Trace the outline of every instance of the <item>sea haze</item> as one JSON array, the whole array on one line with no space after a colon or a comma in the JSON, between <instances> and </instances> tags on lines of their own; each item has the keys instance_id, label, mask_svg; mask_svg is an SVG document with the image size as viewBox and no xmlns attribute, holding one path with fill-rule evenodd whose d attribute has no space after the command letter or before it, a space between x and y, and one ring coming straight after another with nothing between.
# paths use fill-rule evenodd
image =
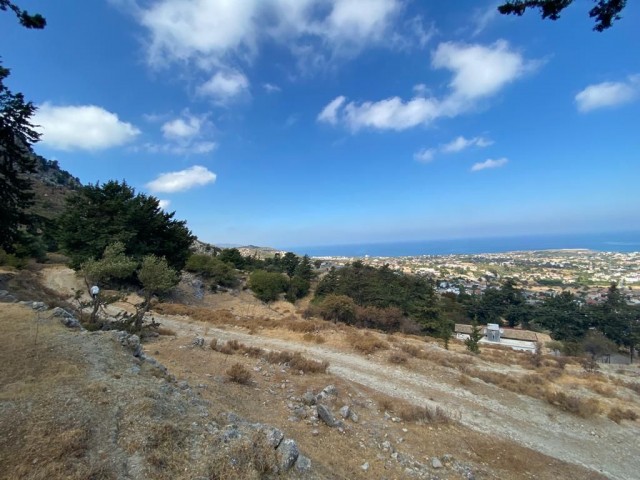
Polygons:
<instances>
[{"instance_id":1,"label":"sea haze","mask_svg":"<svg viewBox=\"0 0 640 480\"><path fill-rule=\"evenodd\" d=\"M337 256L356 257L367 256L389 257L430 255L496 253L514 251L547 250L552 249L587 249L596 251L629 252L640 251L640 232L618 232L610 233L535 235L483 238L461 238L445 240L437 240L402 242L293 247L284 249L301 255L306 254L312 256Z\"/></svg>"}]
</instances>

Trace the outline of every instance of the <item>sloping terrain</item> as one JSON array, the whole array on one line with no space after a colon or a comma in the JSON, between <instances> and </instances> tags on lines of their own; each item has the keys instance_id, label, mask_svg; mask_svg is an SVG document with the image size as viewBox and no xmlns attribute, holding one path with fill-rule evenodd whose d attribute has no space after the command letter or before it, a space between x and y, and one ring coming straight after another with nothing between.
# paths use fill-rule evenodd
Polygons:
<instances>
[{"instance_id":1,"label":"sloping terrain","mask_svg":"<svg viewBox=\"0 0 640 480\"><path fill-rule=\"evenodd\" d=\"M543 364L533 367L526 355L487 349L479 356L467 355L459 344L447 351L432 341L406 335L363 334L350 327L300 318L290 304L280 303L265 307L244 291L231 294L208 294L191 305L158 305L154 318L161 323L164 335L148 341L143 348L168 368L169 374L187 382L194 396L214 419L223 418L231 410L252 422L266 422L286 432L312 460L314 475L330 478L540 478L544 479L633 478L640 465L635 444L639 429L636 421L606 418L622 407L638 411L638 368L633 366L621 371L607 365L602 373L585 373L578 364L560 365L554 358L545 358ZM41 272L43 285L68 297L81 285L71 270L56 265ZM266 352L301 352L306 359L329 362L327 374L298 371L287 362L270 361ZM566 393L568 399L587 399L591 409L582 411L540 395L552 388ZM109 338L107 334L74 334L82 340L64 342L79 352L74 365L88 365L78 360L88 355L86 338ZM172 447L177 465L198 464L182 444ZM229 369L236 364L243 366L249 377L243 384L227 381ZM138 397L118 392L119 410L128 412ZM322 420L315 398L319 398L336 420L332 427ZM130 463L130 451L113 449L114 457ZM186 429L184 439L204 434L200 431ZM114 395L103 395L102 401L110 403ZM175 424L177 417L169 415L166 420ZM31 405L48 403L43 391L42 401ZM180 421L176 423L186 427L190 421ZM156 388L167 380L157 380Z\"/></svg>"}]
</instances>

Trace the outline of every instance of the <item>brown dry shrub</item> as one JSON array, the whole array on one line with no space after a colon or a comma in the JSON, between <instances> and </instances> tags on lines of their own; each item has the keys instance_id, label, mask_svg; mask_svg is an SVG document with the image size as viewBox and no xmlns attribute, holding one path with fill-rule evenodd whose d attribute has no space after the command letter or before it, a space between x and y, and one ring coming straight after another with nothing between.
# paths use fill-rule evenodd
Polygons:
<instances>
[{"instance_id":1,"label":"brown dry shrub","mask_svg":"<svg viewBox=\"0 0 640 480\"><path fill-rule=\"evenodd\" d=\"M177 332L176 331L166 327L158 327L156 330L157 333L162 336L177 336Z\"/></svg>"},{"instance_id":2,"label":"brown dry shrub","mask_svg":"<svg viewBox=\"0 0 640 480\"><path fill-rule=\"evenodd\" d=\"M209 344L210 348L213 350L217 350L218 344L218 339L214 337L215 338L212 338Z\"/></svg>"},{"instance_id":3,"label":"brown dry shrub","mask_svg":"<svg viewBox=\"0 0 640 480\"><path fill-rule=\"evenodd\" d=\"M423 353L425 352L418 347L414 345L406 343L404 343L400 345L401 350L412 357L420 357L422 352Z\"/></svg>"},{"instance_id":4,"label":"brown dry shrub","mask_svg":"<svg viewBox=\"0 0 640 480\"><path fill-rule=\"evenodd\" d=\"M245 385L249 383L252 376L250 371L245 367L239 363L235 363L230 367L225 372L229 380L236 383Z\"/></svg>"},{"instance_id":5,"label":"brown dry shrub","mask_svg":"<svg viewBox=\"0 0 640 480\"><path fill-rule=\"evenodd\" d=\"M427 406L421 407L402 402L393 412L404 421L410 422L447 424L447 423L451 422L451 418L444 409L438 406L432 408Z\"/></svg>"},{"instance_id":6,"label":"brown dry shrub","mask_svg":"<svg viewBox=\"0 0 640 480\"><path fill-rule=\"evenodd\" d=\"M356 350L365 354L372 354L379 350L389 349L389 344L376 336L368 332L361 334L353 331L347 338L348 343Z\"/></svg>"},{"instance_id":7,"label":"brown dry shrub","mask_svg":"<svg viewBox=\"0 0 640 480\"><path fill-rule=\"evenodd\" d=\"M461 386L468 386L472 385L472 381L470 377L469 376L465 374L461 374L458 379Z\"/></svg>"},{"instance_id":8,"label":"brown dry shrub","mask_svg":"<svg viewBox=\"0 0 640 480\"><path fill-rule=\"evenodd\" d=\"M591 398L585 398L572 395L568 395L563 392L549 390L546 394L546 398L547 402L568 412L584 418L589 418L601 413L602 408L598 400Z\"/></svg>"},{"instance_id":9,"label":"brown dry shrub","mask_svg":"<svg viewBox=\"0 0 640 480\"><path fill-rule=\"evenodd\" d=\"M521 376L521 377L501 373L493 371L487 371L475 369L468 369L467 373L487 383L490 383L515 393L522 394L541 399L546 397L546 388L547 382L544 377L534 373Z\"/></svg>"},{"instance_id":10,"label":"brown dry shrub","mask_svg":"<svg viewBox=\"0 0 640 480\"><path fill-rule=\"evenodd\" d=\"M634 421L638 419L638 414L634 410L628 409L624 409L617 407L612 407L607 415L609 419L619 424L623 420L627 420Z\"/></svg>"},{"instance_id":11,"label":"brown dry shrub","mask_svg":"<svg viewBox=\"0 0 640 480\"><path fill-rule=\"evenodd\" d=\"M589 382L587 385L589 389L596 393L605 397L611 398L616 396L615 389L610 385L604 384L601 382Z\"/></svg>"},{"instance_id":12,"label":"brown dry shrub","mask_svg":"<svg viewBox=\"0 0 640 480\"><path fill-rule=\"evenodd\" d=\"M264 357L266 361L272 364L282 364L289 363L292 359L294 354L290 352L268 351Z\"/></svg>"},{"instance_id":13,"label":"brown dry shrub","mask_svg":"<svg viewBox=\"0 0 640 480\"><path fill-rule=\"evenodd\" d=\"M266 354L266 351L258 347L250 346L244 344L240 344L240 351L246 355L252 358L259 358Z\"/></svg>"},{"instance_id":14,"label":"brown dry shrub","mask_svg":"<svg viewBox=\"0 0 640 480\"><path fill-rule=\"evenodd\" d=\"M407 363L409 358L407 354L403 352L399 351L392 351L387 358L387 359L390 363L397 364L405 364Z\"/></svg>"},{"instance_id":15,"label":"brown dry shrub","mask_svg":"<svg viewBox=\"0 0 640 480\"><path fill-rule=\"evenodd\" d=\"M227 341L226 344L231 350L237 351L241 349L241 343L237 340L233 339Z\"/></svg>"},{"instance_id":16,"label":"brown dry shrub","mask_svg":"<svg viewBox=\"0 0 640 480\"><path fill-rule=\"evenodd\" d=\"M306 373L325 373L329 365L327 361L320 361L309 359L305 357L299 353L295 353L289 362L289 365L292 369Z\"/></svg>"},{"instance_id":17,"label":"brown dry shrub","mask_svg":"<svg viewBox=\"0 0 640 480\"><path fill-rule=\"evenodd\" d=\"M272 478L277 471L277 462L276 451L268 442L266 436L258 432L256 432L249 437L240 439L234 442L227 448L220 448L210 462L208 466L208 473L207 478L218 480L246 480L260 478Z\"/></svg>"}]
</instances>

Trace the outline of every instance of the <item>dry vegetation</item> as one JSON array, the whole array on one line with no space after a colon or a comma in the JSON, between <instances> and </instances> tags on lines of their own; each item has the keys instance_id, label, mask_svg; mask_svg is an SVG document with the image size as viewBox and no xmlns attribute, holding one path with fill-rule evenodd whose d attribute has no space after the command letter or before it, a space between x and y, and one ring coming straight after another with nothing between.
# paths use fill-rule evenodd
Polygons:
<instances>
[{"instance_id":1,"label":"dry vegetation","mask_svg":"<svg viewBox=\"0 0 640 480\"><path fill-rule=\"evenodd\" d=\"M271 364L286 364L292 369L306 374L321 373L326 373L329 364L325 361L319 361L307 358L298 352L278 351L271 351L252 346L247 345L236 340L230 340L223 343L214 337L210 342L210 348L214 351L228 355L239 354L243 354L252 358L260 358Z\"/></svg>"}]
</instances>

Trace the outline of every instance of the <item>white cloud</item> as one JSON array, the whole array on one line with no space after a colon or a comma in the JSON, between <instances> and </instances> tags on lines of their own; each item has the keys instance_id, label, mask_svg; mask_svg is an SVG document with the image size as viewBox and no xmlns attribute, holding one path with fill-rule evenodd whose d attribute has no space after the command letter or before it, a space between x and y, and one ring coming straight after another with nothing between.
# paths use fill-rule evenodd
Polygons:
<instances>
[{"instance_id":1,"label":"white cloud","mask_svg":"<svg viewBox=\"0 0 640 480\"><path fill-rule=\"evenodd\" d=\"M215 182L216 178L216 174L209 171L206 167L196 165L190 168L180 171L160 174L156 179L148 183L146 186L151 192L158 193L173 193L188 190L192 188L206 185Z\"/></svg>"},{"instance_id":2,"label":"white cloud","mask_svg":"<svg viewBox=\"0 0 640 480\"><path fill-rule=\"evenodd\" d=\"M198 141L194 142L168 143L145 143L141 148L137 148L137 150L143 150L150 153L180 155L203 154L211 153L217 148L218 144L212 141Z\"/></svg>"},{"instance_id":3,"label":"white cloud","mask_svg":"<svg viewBox=\"0 0 640 480\"><path fill-rule=\"evenodd\" d=\"M425 148L420 150L414 154L414 159L418 161L423 163L427 163L431 162L434 158L436 153L436 150L432 148L428 149Z\"/></svg>"},{"instance_id":4,"label":"white cloud","mask_svg":"<svg viewBox=\"0 0 640 480\"><path fill-rule=\"evenodd\" d=\"M161 209L166 211L169 206L170 206L171 202L170 200L164 199L160 199L158 203L159 203L159 206Z\"/></svg>"},{"instance_id":5,"label":"white cloud","mask_svg":"<svg viewBox=\"0 0 640 480\"><path fill-rule=\"evenodd\" d=\"M264 83L263 86L264 90L268 93L276 93L281 91L281 88L277 85L269 83Z\"/></svg>"},{"instance_id":6,"label":"white cloud","mask_svg":"<svg viewBox=\"0 0 640 480\"><path fill-rule=\"evenodd\" d=\"M483 148L493 144L492 140L479 136L468 139L463 136L458 136L453 140L436 148L424 148L414 154L414 159L426 163L432 161L438 153L451 154L460 152L468 148L475 147Z\"/></svg>"},{"instance_id":7,"label":"white cloud","mask_svg":"<svg viewBox=\"0 0 640 480\"><path fill-rule=\"evenodd\" d=\"M338 116L337 118L338 111L347 99L343 96L339 96L326 105L317 117L317 121L322 122L328 123L334 125L338 122Z\"/></svg>"},{"instance_id":8,"label":"white cloud","mask_svg":"<svg viewBox=\"0 0 640 480\"><path fill-rule=\"evenodd\" d=\"M459 136L450 142L442 146L440 149L443 153L456 153L466 149L474 146L483 148L492 145L493 141L490 140L483 137L475 137L468 139L462 136Z\"/></svg>"},{"instance_id":9,"label":"white cloud","mask_svg":"<svg viewBox=\"0 0 640 480\"><path fill-rule=\"evenodd\" d=\"M372 128L382 130L404 130L422 124L429 123L440 115L440 106L437 100L417 97L405 102L398 97L395 97L376 102L365 102L359 105L351 102L344 107L344 120L353 132L363 128Z\"/></svg>"},{"instance_id":10,"label":"white cloud","mask_svg":"<svg viewBox=\"0 0 640 480\"><path fill-rule=\"evenodd\" d=\"M421 19L414 21L408 29L395 25L404 6L404 0L167 0L157 0L139 8L129 8L137 20L148 32L146 46L149 63L156 67L165 67L172 63L193 64L207 70L250 62L259 52L260 44L268 40L296 52L302 47L311 47L313 56L323 56L327 61L354 54L373 45L392 46L388 40L392 36L412 37L418 44L424 44L433 32L422 27Z\"/></svg>"},{"instance_id":11,"label":"white cloud","mask_svg":"<svg viewBox=\"0 0 640 480\"><path fill-rule=\"evenodd\" d=\"M472 32L472 36L476 36L483 32L499 15L497 10L498 4L493 2L490 6L483 9L476 9L473 14L472 19L472 23L474 27L474 31Z\"/></svg>"},{"instance_id":12,"label":"white cloud","mask_svg":"<svg viewBox=\"0 0 640 480\"><path fill-rule=\"evenodd\" d=\"M440 98L436 96L427 96L428 89L422 83L413 88L417 95L406 101L398 97L393 97L374 102L368 101L359 103L351 102L347 103L344 96L338 97L328 104L318 116L318 120L333 124L343 123L353 131L363 128L370 128L384 130L403 130L421 125L427 125L442 117L454 117L473 109L481 99L494 95L508 84L534 68L535 63L526 61L520 53L511 50L507 42L502 39L489 46L442 42L432 54L432 66L437 69L442 68L450 70L453 74L448 93Z\"/></svg>"},{"instance_id":13,"label":"white cloud","mask_svg":"<svg viewBox=\"0 0 640 480\"><path fill-rule=\"evenodd\" d=\"M493 159L488 159L483 162L476 163L472 166L471 171L473 172L482 171L480 170L499 168L507 164L509 160L506 158L500 158L495 160Z\"/></svg>"},{"instance_id":14,"label":"white cloud","mask_svg":"<svg viewBox=\"0 0 640 480\"><path fill-rule=\"evenodd\" d=\"M580 112L585 113L599 108L612 107L628 103L636 99L640 93L640 75L632 75L624 82L605 82L588 86L574 97L577 107Z\"/></svg>"},{"instance_id":15,"label":"white cloud","mask_svg":"<svg viewBox=\"0 0 640 480\"><path fill-rule=\"evenodd\" d=\"M140 130L131 124L120 120L116 114L94 105L65 106L56 106L47 102L39 106L34 118L34 124L39 125L38 129L42 134L42 143L56 149L65 150L100 150L123 145L131 141L140 134Z\"/></svg>"},{"instance_id":16,"label":"white cloud","mask_svg":"<svg viewBox=\"0 0 640 480\"><path fill-rule=\"evenodd\" d=\"M198 92L202 95L213 97L218 102L224 103L245 94L249 88L249 82L246 76L238 71L230 70L228 71L220 71L215 74L205 83L198 88Z\"/></svg>"},{"instance_id":17,"label":"white cloud","mask_svg":"<svg viewBox=\"0 0 640 480\"><path fill-rule=\"evenodd\" d=\"M519 53L511 50L506 40L498 40L494 44L487 46L476 44L471 45L461 43L447 42L439 44L432 58L432 65L436 68L445 68L452 71L454 75L450 85L454 96L472 99L488 96L494 94L506 85L521 76L534 66L530 63L527 63Z\"/></svg>"},{"instance_id":18,"label":"white cloud","mask_svg":"<svg viewBox=\"0 0 640 480\"><path fill-rule=\"evenodd\" d=\"M167 122L162 125L162 131L165 138L172 139L185 139L192 138L200 133L200 129L202 124L202 119L192 115L186 115L186 118L177 118Z\"/></svg>"}]
</instances>

